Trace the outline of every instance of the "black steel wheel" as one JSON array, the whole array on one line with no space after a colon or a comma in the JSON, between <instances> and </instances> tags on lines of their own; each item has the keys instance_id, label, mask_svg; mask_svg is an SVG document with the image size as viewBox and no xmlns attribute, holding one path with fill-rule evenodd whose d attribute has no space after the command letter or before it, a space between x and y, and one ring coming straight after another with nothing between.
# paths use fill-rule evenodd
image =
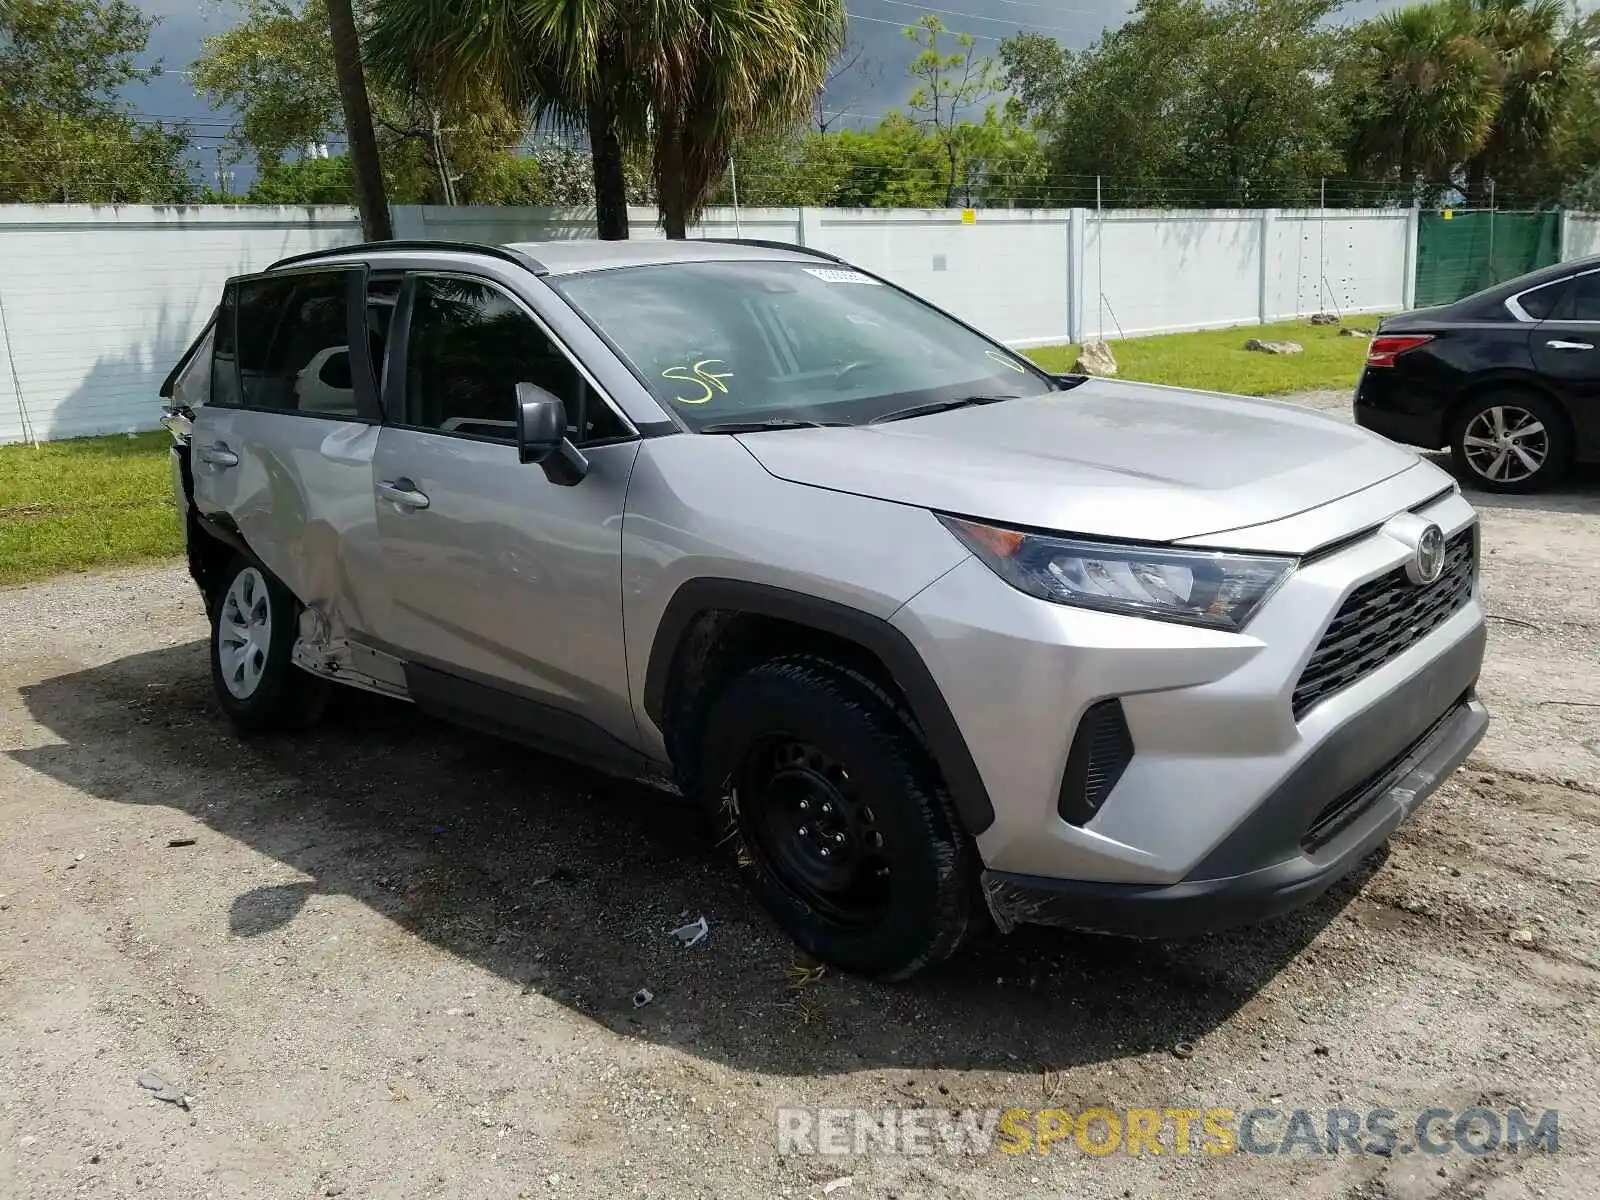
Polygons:
<instances>
[{"instance_id":1,"label":"black steel wheel","mask_svg":"<svg viewBox=\"0 0 1600 1200\"><path fill-rule=\"evenodd\" d=\"M801 902L843 925L862 924L879 918L889 901L891 867L873 809L843 764L811 743L788 733L760 739L748 749L735 777L735 787L750 809L752 834L780 882Z\"/></svg>"},{"instance_id":2,"label":"black steel wheel","mask_svg":"<svg viewBox=\"0 0 1600 1200\"><path fill-rule=\"evenodd\" d=\"M916 729L885 690L861 674L821 657L805 655L765 662L731 680L712 703L701 731L701 776L711 789L719 835L732 850L748 885L788 933L810 954L839 968L883 979L902 979L954 952L977 924L975 899L976 856Z\"/></svg>"}]
</instances>

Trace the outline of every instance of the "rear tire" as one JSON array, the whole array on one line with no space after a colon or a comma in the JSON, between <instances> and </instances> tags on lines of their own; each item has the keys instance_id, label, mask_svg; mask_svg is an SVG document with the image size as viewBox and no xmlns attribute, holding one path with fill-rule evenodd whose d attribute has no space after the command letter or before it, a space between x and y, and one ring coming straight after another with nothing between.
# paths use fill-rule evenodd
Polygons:
<instances>
[{"instance_id":1,"label":"rear tire","mask_svg":"<svg viewBox=\"0 0 1600 1200\"><path fill-rule=\"evenodd\" d=\"M1492 392L1472 400L1457 414L1452 430L1451 449L1458 474L1478 488L1498 493L1525 494L1543 491L1558 484L1570 468L1574 447L1565 414L1555 403L1537 393L1514 391Z\"/></svg>"},{"instance_id":2,"label":"rear tire","mask_svg":"<svg viewBox=\"0 0 1600 1200\"><path fill-rule=\"evenodd\" d=\"M240 556L233 559L220 574L211 608L212 626L210 649L212 679L219 704L236 726L247 732L294 729L309 725L321 715L327 696L326 682L292 665L291 654L296 637L300 605L288 590L260 566Z\"/></svg>"},{"instance_id":3,"label":"rear tire","mask_svg":"<svg viewBox=\"0 0 1600 1200\"><path fill-rule=\"evenodd\" d=\"M901 980L953 953L978 924L975 898L976 854L956 815L932 761L911 723L886 692L864 676L821 657L797 655L760 664L730 681L712 703L701 736L700 766L720 838L729 847L748 886L789 935L812 956L841 969L884 980Z\"/></svg>"}]
</instances>

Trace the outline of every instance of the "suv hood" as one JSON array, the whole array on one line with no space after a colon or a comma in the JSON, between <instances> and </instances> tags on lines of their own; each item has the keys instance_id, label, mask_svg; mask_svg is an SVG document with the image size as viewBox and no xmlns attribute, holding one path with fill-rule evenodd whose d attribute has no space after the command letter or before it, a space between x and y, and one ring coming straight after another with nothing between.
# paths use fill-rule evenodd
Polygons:
<instances>
[{"instance_id":1,"label":"suv hood","mask_svg":"<svg viewBox=\"0 0 1600 1200\"><path fill-rule=\"evenodd\" d=\"M1173 541L1270 522L1328 503L1403 472L1418 461L1412 452L1338 419L1290 404L1115 381L1092 380L1070 390L871 426L770 431L737 436L765 469L779 479L1004 523L1087 535L1145 541Z\"/></svg>"}]
</instances>

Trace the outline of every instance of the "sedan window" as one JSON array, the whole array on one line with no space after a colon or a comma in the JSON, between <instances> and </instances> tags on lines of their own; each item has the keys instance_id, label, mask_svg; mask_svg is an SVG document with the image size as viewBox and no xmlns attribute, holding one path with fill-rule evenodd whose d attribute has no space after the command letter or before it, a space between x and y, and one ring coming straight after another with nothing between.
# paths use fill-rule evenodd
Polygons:
<instances>
[{"instance_id":1,"label":"sedan window","mask_svg":"<svg viewBox=\"0 0 1600 1200\"><path fill-rule=\"evenodd\" d=\"M1577 277L1572 284L1570 299L1559 319L1600 323L1600 272L1593 272Z\"/></svg>"},{"instance_id":2,"label":"sedan window","mask_svg":"<svg viewBox=\"0 0 1600 1200\"><path fill-rule=\"evenodd\" d=\"M1512 300L1530 320L1539 321L1549 319L1556 310L1571 281L1566 278L1558 281L1523 293Z\"/></svg>"}]
</instances>

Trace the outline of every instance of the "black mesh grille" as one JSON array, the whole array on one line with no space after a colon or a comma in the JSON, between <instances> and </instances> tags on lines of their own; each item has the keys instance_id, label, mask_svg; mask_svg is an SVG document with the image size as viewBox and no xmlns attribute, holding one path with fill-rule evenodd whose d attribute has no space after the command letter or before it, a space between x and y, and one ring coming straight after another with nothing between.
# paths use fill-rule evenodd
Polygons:
<instances>
[{"instance_id":1,"label":"black mesh grille","mask_svg":"<svg viewBox=\"0 0 1600 1200\"><path fill-rule=\"evenodd\" d=\"M1447 544L1445 564L1439 580L1421 587L1411 583L1402 567L1358 587L1343 603L1301 675L1292 697L1293 712L1296 720L1322 700L1347 687L1411 647L1469 602L1477 553L1475 525L1453 536Z\"/></svg>"},{"instance_id":2,"label":"black mesh grille","mask_svg":"<svg viewBox=\"0 0 1600 1200\"><path fill-rule=\"evenodd\" d=\"M1070 750L1058 802L1058 810L1063 819L1074 825L1083 825L1097 813L1122 775L1134 754L1134 747L1120 701L1113 699L1095 703L1084 713Z\"/></svg>"}]
</instances>

